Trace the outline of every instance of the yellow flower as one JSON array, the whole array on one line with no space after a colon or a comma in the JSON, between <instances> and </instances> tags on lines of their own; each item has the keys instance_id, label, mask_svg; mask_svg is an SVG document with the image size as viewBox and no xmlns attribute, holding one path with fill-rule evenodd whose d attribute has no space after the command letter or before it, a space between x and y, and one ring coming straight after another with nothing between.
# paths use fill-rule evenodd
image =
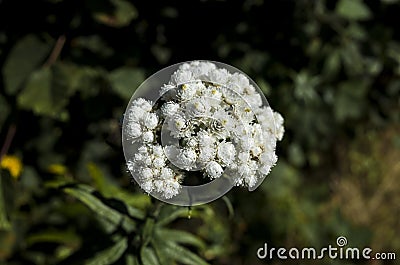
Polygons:
<instances>
[{"instance_id":1,"label":"yellow flower","mask_svg":"<svg viewBox=\"0 0 400 265\"><path fill-rule=\"evenodd\" d=\"M47 168L48 172L49 172L56 175L63 175L67 172L67 168L63 165L59 164L52 164Z\"/></svg>"},{"instance_id":2,"label":"yellow flower","mask_svg":"<svg viewBox=\"0 0 400 265\"><path fill-rule=\"evenodd\" d=\"M23 167L23 165L21 161L18 157L10 155L6 155L1 159L0 166L1 168L6 169L7 169L13 178L17 179L21 174Z\"/></svg>"}]
</instances>

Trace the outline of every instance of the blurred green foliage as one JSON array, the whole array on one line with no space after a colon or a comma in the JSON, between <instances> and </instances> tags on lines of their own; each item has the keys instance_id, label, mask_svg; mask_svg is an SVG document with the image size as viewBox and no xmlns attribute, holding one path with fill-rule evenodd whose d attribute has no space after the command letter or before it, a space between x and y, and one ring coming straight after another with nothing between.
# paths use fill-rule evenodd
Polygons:
<instances>
[{"instance_id":1,"label":"blurred green foliage","mask_svg":"<svg viewBox=\"0 0 400 265\"><path fill-rule=\"evenodd\" d=\"M396 0L244 1L174 1L170 2L114 0L40 0L36 1L4 0L0 2L0 137L1 157L13 158L2 165L0 179L0 264L281 264L279 260L257 260L256 251L266 242L271 246L300 247L333 245L338 236L347 236L350 246L371 246L375 251L400 252L399 164L400 150L400 29L398 25L400 2ZM224 199L190 209L171 206L153 200L132 183L126 170L120 142L120 120L129 99L136 88L147 76L170 64L193 59L215 60L234 65L247 73L259 84L273 108L281 112L285 119L286 135L278 147L279 162L260 188L251 193L242 189L234 189ZM364 261L323 260L318 264L366 264ZM316 264L315 260L284 262L290 264ZM375 260L372 264L399 264Z\"/></svg>"}]
</instances>

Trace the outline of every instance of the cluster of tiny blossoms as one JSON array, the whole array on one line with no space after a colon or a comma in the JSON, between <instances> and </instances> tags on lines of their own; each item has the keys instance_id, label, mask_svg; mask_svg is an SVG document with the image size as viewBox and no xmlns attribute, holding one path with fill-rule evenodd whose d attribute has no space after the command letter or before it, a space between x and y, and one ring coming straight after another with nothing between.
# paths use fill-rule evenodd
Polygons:
<instances>
[{"instance_id":1,"label":"cluster of tiny blossoms","mask_svg":"<svg viewBox=\"0 0 400 265\"><path fill-rule=\"evenodd\" d=\"M155 103L142 98L135 99L128 110L126 133L129 139L140 144L138 151L128 163L128 169L139 177L141 187L148 193L156 192L168 200L180 193L182 179L192 171L202 171L204 176L212 180L224 176L230 178L237 185L249 187L254 187L259 179L267 175L278 159L275 153L276 142L282 138L284 133L283 120L282 116L269 107L264 105L261 96L245 75L238 73L231 73L223 68L217 68L215 64L208 62L195 61L190 63L185 63L172 75L170 81L160 89L160 99ZM163 147L161 141L163 132L174 140Z\"/></svg>"}]
</instances>

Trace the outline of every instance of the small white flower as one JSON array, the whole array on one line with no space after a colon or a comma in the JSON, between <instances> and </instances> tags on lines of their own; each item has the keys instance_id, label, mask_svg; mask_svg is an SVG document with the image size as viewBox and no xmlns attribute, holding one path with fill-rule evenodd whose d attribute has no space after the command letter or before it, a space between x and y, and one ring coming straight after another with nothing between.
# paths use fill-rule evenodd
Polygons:
<instances>
[{"instance_id":1,"label":"small white flower","mask_svg":"<svg viewBox=\"0 0 400 265\"><path fill-rule=\"evenodd\" d=\"M270 173L271 169L271 165L269 164L262 164L259 169L259 172L264 175L266 175Z\"/></svg>"},{"instance_id":2,"label":"small white flower","mask_svg":"<svg viewBox=\"0 0 400 265\"><path fill-rule=\"evenodd\" d=\"M222 98L222 91L220 87L213 86L209 86L208 88L204 90L202 94L204 99L208 102L208 104L211 108L218 109L225 106L221 106L225 103Z\"/></svg>"},{"instance_id":3,"label":"small white flower","mask_svg":"<svg viewBox=\"0 0 400 265\"><path fill-rule=\"evenodd\" d=\"M135 122L129 122L127 125L126 129L127 135L131 138L135 138L133 139L140 137L142 134L142 129L139 123Z\"/></svg>"},{"instance_id":4,"label":"small white flower","mask_svg":"<svg viewBox=\"0 0 400 265\"><path fill-rule=\"evenodd\" d=\"M180 115L178 114L172 118L168 119L168 130L170 131L170 135L176 137L178 137L182 131L186 129L187 125L187 120Z\"/></svg>"},{"instance_id":5,"label":"small white flower","mask_svg":"<svg viewBox=\"0 0 400 265\"><path fill-rule=\"evenodd\" d=\"M144 119L144 124L147 128L151 130L155 129L158 124L158 118L157 114L153 113L148 113Z\"/></svg>"},{"instance_id":6,"label":"small white flower","mask_svg":"<svg viewBox=\"0 0 400 265\"><path fill-rule=\"evenodd\" d=\"M163 179L170 179L174 177L174 172L171 168L167 167L165 167L161 169L161 171L160 178Z\"/></svg>"},{"instance_id":7,"label":"small white flower","mask_svg":"<svg viewBox=\"0 0 400 265\"><path fill-rule=\"evenodd\" d=\"M133 165L141 164L139 163L144 163L145 157L145 155L141 153L136 153L134 156L134 158L132 162L135 164Z\"/></svg>"},{"instance_id":8,"label":"small white flower","mask_svg":"<svg viewBox=\"0 0 400 265\"><path fill-rule=\"evenodd\" d=\"M235 158L236 152L235 148L233 144L229 142L222 142L218 145L217 150L217 155L223 165L227 166L231 165Z\"/></svg>"},{"instance_id":9,"label":"small white flower","mask_svg":"<svg viewBox=\"0 0 400 265\"><path fill-rule=\"evenodd\" d=\"M212 82L217 84L222 85L226 84L231 75L226 69L215 69L217 70L210 71L208 74L208 80Z\"/></svg>"},{"instance_id":10,"label":"small white flower","mask_svg":"<svg viewBox=\"0 0 400 265\"><path fill-rule=\"evenodd\" d=\"M230 76L228 83L230 85L239 93L243 93L244 89L250 86L249 81L249 79L244 75L239 73L235 73Z\"/></svg>"},{"instance_id":11,"label":"small white flower","mask_svg":"<svg viewBox=\"0 0 400 265\"><path fill-rule=\"evenodd\" d=\"M187 84L182 84L182 85L178 87L177 92L178 97L182 100L185 101L192 99L196 94L197 92L197 87L195 83L185 83Z\"/></svg>"},{"instance_id":12,"label":"small white flower","mask_svg":"<svg viewBox=\"0 0 400 265\"><path fill-rule=\"evenodd\" d=\"M196 98L190 101L186 104L186 108L187 114L193 117L201 117L208 113L210 111L210 107L208 103L204 98L200 97L201 98Z\"/></svg>"},{"instance_id":13,"label":"small white flower","mask_svg":"<svg viewBox=\"0 0 400 265\"><path fill-rule=\"evenodd\" d=\"M240 94L236 91L228 87L224 87L220 90L222 91L223 98L226 103L230 105L234 105L237 104L242 100Z\"/></svg>"},{"instance_id":14,"label":"small white flower","mask_svg":"<svg viewBox=\"0 0 400 265\"><path fill-rule=\"evenodd\" d=\"M127 163L127 167L129 171L133 171L135 166L135 163L132 161L130 159Z\"/></svg>"},{"instance_id":15,"label":"small white flower","mask_svg":"<svg viewBox=\"0 0 400 265\"><path fill-rule=\"evenodd\" d=\"M284 133L284 129L283 124L284 120L280 113L276 112L274 112L274 119L276 128L275 131L275 135L278 141L282 140Z\"/></svg>"},{"instance_id":16,"label":"small white flower","mask_svg":"<svg viewBox=\"0 0 400 265\"><path fill-rule=\"evenodd\" d=\"M222 175L223 171L222 167L217 162L213 161L212 161L208 163L207 164L205 168L205 173L212 179L218 178Z\"/></svg>"},{"instance_id":17,"label":"small white flower","mask_svg":"<svg viewBox=\"0 0 400 265\"><path fill-rule=\"evenodd\" d=\"M239 176L243 177L244 178L252 174L252 171L248 164L240 164L237 169Z\"/></svg>"},{"instance_id":18,"label":"small white flower","mask_svg":"<svg viewBox=\"0 0 400 265\"><path fill-rule=\"evenodd\" d=\"M140 122L146 114L146 111L141 108L142 107L137 106L133 106L129 109L128 116L128 121L131 122Z\"/></svg>"},{"instance_id":19,"label":"small white flower","mask_svg":"<svg viewBox=\"0 0 400 265\"><path fill-rule=\"evenodd\" d=\"M258 157L263 151L263 150L259 145L255 145L251 148L251 152L254 157Z\"/></svg>"},{"instance_id":20,"label":"small white flower","mask_svg":"<svg viewBox=\"0 0 400 265\"><path fill-rule=\"evenodd\" d=\"M156 168L154 167L154 163L152 164L153 168L152 169L154 177L158 177L160 175L161 171L161 169L160 168Z\"/></svg>"},{"instance_id":21,"label":"small white flower","mask_svg":"<svg viewBox=\"0 0 400 265\"><path fill-rule=\"evenodd\" d=\"M178 85L191 81L193 77L193 75L191 71L178 70L172 75L171 80L171 85Z\"/></svg>"},{"instance_id":22,"label":"small white flower","mask_svg":"<svg viewBox=\"0 0 400 265\"><path fill-rule=\"evenodd\" d=\"M181 185L175 180L168 179L170 180L166 180L164 184L164 188L163 192L164 196L166 199L170 199L180 193Z\"/></svg>"},{"instance_id":23,"label":"small white flower","mask_svg":"<svg viewBox=\"0 0 400 265\"><path fill-rule=\"evenodd\" d=\"M150 167L152 164L152 158L149 156L145 156L144 160L143 161L144 165Z\"/></svg>"},{"instance_id":24,"label":"small white flower","mask_svg":"<svg viewBox=\"0 0 400 265\"><path fill-rule=\"evenodd\" d=\"M154 133L151 131L147 131L143 133L142 138L144 143L150 143L154 141Z\"/></svg>"},{"instance_id":25,"label":"small white flower","mask_svg":"<svg viewBox=\"0 0 400 265\"><path fill-rule=\"evenodd\" d=\"M191 72L194 79L200 78L206 76L208 73L216 68L215 64L209 62L201 61L192 61L194 62L183 64L180 68L180 70L188 71Z\"/></svg>"},{"instance_id":26,"label":"small white flower","mask_svg":"<svg viewBox=\"0 0 400 265\"><path fill-rule=\"evenodd\" d=\"M236 125L235 119L230 115L229 114L229 113L222 109L221 109L217 111L216 111L213 116L214 119L218 120L222 127L230 131L234 130L234 128Z\"/></svg>"},{"instance_id":27,"label":"small white flower","mask_svg":"<svg viewBox=\"0 0 400 265\"><path fill-rule=\"evenodd\" d=\"M153 155L157 156L158 157L164 157L164 152L162 146L158 145L154 145L152 148Z\"/></svg>"},{"instance_id":28,"label":"small white flower","mask_svg":"<svg viewBox=\"0 0 400 265\"><path fill-rule=\"evenodd\" d=\"M204 147L200 147L199 150L198 160L197 161L202 164L204 164L214 159L216 154L216 151L214 147L210 147L206 146Z\"/></svg>"},{"instance_id":29,"label":"small white flower","mask_svg":"<svg viewBox=\"0 0 400 265\"><path fill-rule=\"evenodd\" d=\"M138 98L132 102L132 106L135 106L140 108L144 111L148 112L152 110L152 102L147 100L143 98Z\"/></svg>"},{"instance_id":30,"label":"small white flower","mask_svg":"<svg viewBox=\"0 0 400 265\"><path fill-rule=\"evenodd\" d=\"M244 179L244 180L247 185L247 186L251 188L251 187L255 186L256 182L257 184L257 179L256 175L247 175Z\"/></svg>"},{"instance_id":31,"label":"small white flower","mask_svg":"<svg viewBox=\"0 0 400 265\"><path fill-rule=\"evenodd\" d=\"M252 122L255 118L255 115L252 108L243 101L241 101L242 103L234 106L233 110L234 115L236 116L238 120L246 124L248 124Z\"/></svg>"},{"instance_id":32,"label":"small white flower","mask_svg":"<svg viewBox=\"0 0 400 265\"><path fill-rule=\"evenodd\" d=\"M155 192L162 193L164 189L165 180L163 179L155 179L154 182L154 189L157 191Z\"/></svg>"},{"instance_id":33,"label":"small white flower","mask_svg":"<svg viewBox=\"0 0 400 265\"><path fill-rule=\"evenodd\" d=\"M170 91L175 88L175 85L169 84L165 84L161 87L160 92L160 96L164 95L165 94L169 91Z\"/></svg>"},{"instance_id":34,"label":"small white flower","mask_svg":"<svg viewBox=\"0 0 400 265\"><path fill-rule=\"evenodd\" d=\"M199 144L196 138L191 138L186 142L186 146L189 148L197 148L198 144Z\"/></svg>"},{"instance_id":35,"label":"small white flower","mask_svg":"<svg viewBox=\"0 0 400 265\"><path fill-rule=\"evenodd\" d=\"M245 135L240 139L240 146L244 151L248 151L252 149L254 145L254 139L252 137Z\"/></svg>"},{"instance_id":36,"label":"small white flower","mask_svg":"<svg viewBox=\"0 0 400 265\"><path fill-rule=\"evenodd\" d=\"M262 101L261 95L257 93L258 94L253 94L244 96L244 99L248 105L249 105L253 108L259 107L261 106L263 102Z\"/></svg>"},{"instance_id":37,"label":"small white flower","mask_svg":"<svg viewBox=\"0 0 400 265\"><path fill-rule=\"evenodd\" d=\"M156 168L161 168L165 166L165 159L161 157L157 157L155 158L154 158L153 162L153 166Z\"/></svg>"},{"instance_id":38,"label":"small white flower","mask_svg":"<svg viewBox=\"0 0 400 265\"><path fill-rule=\"evenodd\" d=\"M275 123L274 119L273 110L269 107L262 107L264 108L260 108L256 109L256 113L257 119L259 123L262 127L264 131L269 131L274 134L275 134Z\"/></svg>"},{"instance_id":39,"label":"small white flower","mask_svg":"<svg viewBox=\"0 0 400 265\"><path fill-rule=\"evenodd\" d=\"M200 130L197 134L198 141L200 146L203 147L212 147L216 141L217 140L206 131L202 130Z\"/></svg>"},{"instance_id":40,"label":"small white flower","mask_svg":"<svg viewBox=\"0 0 400 265\"><path fill-rule=\"evenodd\" d=\"M153 181L151 180L146 180L140 183L140 187L147 193L151 193L152 192L154 188Z\"/></svg>"},{"instance_id":41,"label":"small white flower","mask_svg":"<svg viewBox=\"0 0 400 265\"><path fill-rule=\"evenodd\" d=\"M179 104L178 104L174 102L170 101L168 102L163 104L161 108L161 111L164 117L171 117L176 114L180 107Z\"/></svg>"},{"instance_id":42,"label":"small white flower","mask_svg":"<svg viewBox=\"0 0 400 265\"><path fill-rule=\"evenodd\" d=\"M182 169L188 170L192 169L194 167L197 157L195 150L187 148L188 149L184 148L186 149L181 149L177 157L177 160Z\"/></svg>"},{"instance_id":43,"label":"small white flower","mask_svg":"<svg viewBox=\"0 0 400 265\"><path fill-rule=\"evenodd\" d=\"M238 159L240 162L241 163L247 163L250 158L250 156L249 152L240 152L238 155Z\"/></svg>"},{"instance_id":44,"label":"small white flower","mask_svg":"<svg viewBox=\"0 0 400 265\"><path fill-rule=\"evenodd\" d=\"M153 176L153 172L151 168L145 167L147 168L143 168L141 171L141 179L145 180L149 179L148 180L153 178L154 174Z\"/></svg>"},{"instance_id":45,"label":"small white flower","mask_svg":"<svg viewBox=\"0 0 400 265\"><path fill-rule=\"evenodd\" d=\"M277 157L275 153L273 152L263 152L260 156L260 160L263 164L264 163L268 164L272 166L276 164L277 160Z\"/></svg>"}]
</instances>

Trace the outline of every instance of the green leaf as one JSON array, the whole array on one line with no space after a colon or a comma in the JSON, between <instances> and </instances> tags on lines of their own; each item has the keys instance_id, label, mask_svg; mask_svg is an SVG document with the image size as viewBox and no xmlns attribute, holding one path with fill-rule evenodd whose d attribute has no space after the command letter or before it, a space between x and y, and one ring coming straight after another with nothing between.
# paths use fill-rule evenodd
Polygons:
<instances>
[{"instance_id":1,"label":"green leaf","mask_svg":"<svg viewBox=\"0 0 400 265\"><path fill-rule=\"evenodd\" d=\"M36 71L30 76L24 89L19 95L17 100L19 105L22 109L31 110L35 113L39 115L43 115L52 117L64 120L67 118L67 113L63 109L64 105L66 104L65 99L57 96L55 91L52 87L52 74L51 69L46 67L47 68L42 68Z\"/></svg>"},{"instance_id":2,"label":"green leaf","mask_svg":"<svg viewBox=\"0 0 400 265\"><path fill-rule=\"evenodd\" d=\"M143 241L143 245L146 246L150 241L153 235L154 227L154 219L150 218L146 220L143 230L142 235Z\"/></svg>"},{"instance_id":3,"label":"green leaf","mask_svg":"<svg viewBox=\"0 0 400 265\"><path fill-rule=\"evenodd\" d=\"M349 25L346 30L346 33L348 36L357 40L366 40L368 36L368 35L364 28L359 25L359 23L355 22Z\"/></svg>"},{"instance_id":4,"label":"green leaf","mask_svg":"<svg viewBox=\"0 0 400 265\"><path fill-rule=\"evenodd\" d=\"M164 237L161 241L157 238L155 238L152 242L151 244L153 247L156 253L158 260L160 264L174 264L170 257L166 256L164 252L162 251L163 247L163 243L161 242L165 241L165 239Z\"/></svg>"},{"instance_id":5,"label":"green leaf","mask_svg":"<svg viewBox=\"0 0 400 265\"><path fill-rule=\"evenodd\" d=\"M157 220L157 224L158 226L162 226L170 223L177 219L188 215L188 209L186 208L180 207L168 206L162 208L159 216Z\"/></svg>"},{"instance_id":6,"label":"green leaf","mask_svg":"<svg viewBox=\"0 0 400 265\"><path fill-rule=\"evenodd\" d=\"M58 62L54 64L53 79L56 79L58 86L63 87L65 91L64 92L66 97L73 95L76 91L80 91L85 97L90 96L96 95L99 89L97 85L98 80L102 78L105 74L105 71L100 67L93 67L78 65L70 63Z\"/></svg>"},{"instance_id":7,"label":"green leaf","mask_svg":"<svg viewBox=\"0 0 400 265\"><path fill-rule=\"evenodd\" d=\"M5 200L3 190L3 178L5 178L2 173L0 168L0 230L5 230L7 231L11 229L11 225L8 219L8 217L5 206Z\"/></svg>"},{"instance_id":8,"label":"green leaf","mask_svg":"<svg viewBox=\"0 0 400 265\"><path fill-rule=\"evenodd\" d=\"M110 56L113 54L113 50L106 44L100 36L96 35L93 35L89 36L81 36L74 39L73 42L77 47L81 47L101 56L106 57Z\"/></svg>"},{"instance_id":9,"label":"green leaf","mask_svg":"<svg viewBox=\"0 0 400 265\"><path fill-rule=\"evenodd\" d=\"M170 229L164 228L160 228L155 230L155 233L158 240L167 240L172 241L176 243L191 245L203 249L206 247L205 243L199 238L192 234L185 231Z\"/></svg>"},{"instance_id":10,"label":"green leaf","mask_svg":"<svg viewBox=\"0 0 400 265\"><path fill-rule=\"evenodd\" d=\"M324 60L323 72L325 76L335 78L338 73L339 73L341 65L340 51L339 51L335 49L335 50L330 51L328 55L326 57L325 62Z\"/></svg>"},{"instance_id":11,"label":"green leaf","mask_svg":"<svg viewBox=\"0 0 400 265\"><path fill-rule=\"evenodd\" d=\"M169 241L164 244L161 244L162 248L158 251L165 253L163 254L174 260L175 260L183 264L190 265L208 265L208 263L201 258L200 257L189 250L176 244Z\"/></svg>"},{"instance_id":12,"label":"green leaf","mask_svg":"<svg viewBox=\"0 0 400 265\"><path fill-rule=\"evenodd\" d=\"M126 216L119 212L106 205L98 198L89 192L91 190L86 190L78 187L85 187L84 185L80 185L80 186L72 188L64 188L64 191L68 194L78 199L97 214L102 217L113 225L115 230L115 228L120 225L127 231L132 231L136 228L136 224L130 219Z\"/></svg>"},{"instance_id":13,"label":"green leaf","mask_svg":"<svg viewBox=\"0 0 400 265\"><path fill-rule=\"evenodd\" d=\"M130 254L129 254L125 256L125 264L128 265L140 265L140 264L137 257Z\"/></svg>"},{"instance_id":14,"label":"green leaf","mask_svg":"<svg viewBox=\"0 0 400 265\"><path fill-rule=\"evenodd\" d=\"M128 100L130 99L133 93L139 86L144 80L144 74L141 70L133 68L123 67L124 68L119 68L115 70L110 73L109 78L112 88L116 94L117 94L122 98Z\"/></svg>"},{"instance_id":15,"label":"green leaf","mask_svg":"<svg viewBox=\"0 0 400 265\"><path fill-rule=\"evenodd\" d=\"M318 95L316 91L317 86L320 82L320 77L316 76L311 76L306 70L302 70L297 75L296 73L293 79L294 79L294 94L296 98L303 100L307 102L311 101L315 101L318 99Z\"/></svg>"},{"instance_id":16,"label":"green leaf","mask_svg":"<svg viewBox=\"0 0 400 265\"><path fill-rule=\"evenodd\" d=\"M28 35L20 40L13 48L9 54L4 64L2 71L4 77L5 87L5 91L9 94L15 94L19 88L22 84L35 69L40 64L44 61L45 57L49 54L51 47L52 46L39 40L36 36L32 35Z\"/></svg>"},{"instance_id":17,"label":"green leaf","mask_svg":"<svg viewBox=\"0 0 400 265\"><path fill-rule=\"evenodd\" d=\"M100 216L112 222L113 224L118 225L121 221L122 217L120 213L113 209L107 206L96 197L93 195L89 193L78 188L64 188L64 191L68 194L78 199L96 213Z\"/></svg>"},{"instance_id":18,"label":"green leaf","mask_svg":"<svg viewBox=\"0 0 400 265\"><path fill-rule=\"evenodd\" d=\"M350 76L358 76L364 73L364 65L363 56L362 56L360 47L355 43L350 41L347 45L343 46L341 50L340 49L341 59L342 61L347 75Z\"/></svg>"},{"instance_id":19,"label":"green leaf","mask_svg":"<svg viewBox=\"0 0 400 265\"><path fill-rule=\"evenodd\" d=\"M87 168L90 176L93 180L95 184L95 187L101 192L103 196L107 197L111 195L112 193L111 189L112 185L106 180L104 175L101 170L95 163L91 162L87 163Z\"/></svg>"},{"instance_id":20,"label":"green leaf","mask_svg":"<svg viewBox=\"0 0 400 265\"><path fill-rule=\"evenodd\" d=\"M141 251L141 260L143 264L144 265L158 265L161 263L159 263L156 255L153 249L149 247L143 247Z\"/></svg>"},{"instance_id":21,"label":"green leaf","mask_svg":"<svg viewBox=\"0 0 400 265\"><path fill-rule=\"evenodd\" d=\"M116 9L115 12L115 16L118 22L118 26L123 26L127 25L134 19L138 16L138 13L136 9L133 5L133 4L128 1L122 0L111 0L111 2L115 5Z\"/></svg>"},{"instance_id":22,"label":"green leaf","mask_svg":"<svg viewBox=\"0 0 400 265\"><path fill-rule=\"evenodd\" d=\"M27 245L32 245L37 243L46 242L51 242L69 245L72 246L78 246L80 243L80 237L72 232L68 231L54 231L50 230L48 231L44 231L36 234L32 234L27 237L25 241Z\"/></svg>"},{"instance_id":23,"label":"green leaf","mask_svg":"<svg viewBox=\"0 0 400 265\"><path fill-rule=\"evenodd\" d=\"M126 250L128 246L128 243L126 238L122 238L113 246L100 252L91 259L86 261L85 264L88 265L105 265L112 264L118 260L123 254Z\"/></svg>"},{"instance_id":24,"label":"green leaf","mask_svg":"<svg viewBox=\"0 0 400 265\"><path fill-rule=\"evenodd\" d=\"M137 9L129 2L125 0L111 0L111 2L114 6L114 12L111 14L100 12L94 14L94 18L100 23L113 27L121 27L129 25L132 20L136 18L137 18L138 14Z\"/></svg>"},{"instance_id":25,"label":"green leaf","mask_svg":"<svg viewBox=\"0 0 400 265\"><path fill-rule=\"evenodd\" d=\"M128 212L129 216L139 219L143 220L145 217L145 213L141 210L136 208L132 205L130 203L131 200L135 200L135 195L130 194L124 191L117 186L109 180L106 177L98 166L94 163L88 163L87 167L88 167L89 174L92 178L94 182L96 187L105 198L112 198L117 200L123 204L126 208Z\"/></svg>"},{"instance_id":26,"label":"green leaf","mask_svg":"<svg viewBox=\"0 0 400 265\"><path fill-rule=\"evenodd\" d=\"M336 9L336 13L345 18L351 20L365 20L371 18L372 14L368 7L360 0L340 0L337 4Z\"/></svg>"},{"instance_id":27,"label":"green leaf","mask_svg":"<svg viewBox=\"0 0 400 265\"><path fill-rule=\"evenodd\" d=\"M72 181L62 177L58 177L58 178L47 181L44 182L44 187L49 188L53 188L55 189L60 188L64 186L68 186L69 185L74 184L76 183Z\"/></svg>"}]
</instances>

